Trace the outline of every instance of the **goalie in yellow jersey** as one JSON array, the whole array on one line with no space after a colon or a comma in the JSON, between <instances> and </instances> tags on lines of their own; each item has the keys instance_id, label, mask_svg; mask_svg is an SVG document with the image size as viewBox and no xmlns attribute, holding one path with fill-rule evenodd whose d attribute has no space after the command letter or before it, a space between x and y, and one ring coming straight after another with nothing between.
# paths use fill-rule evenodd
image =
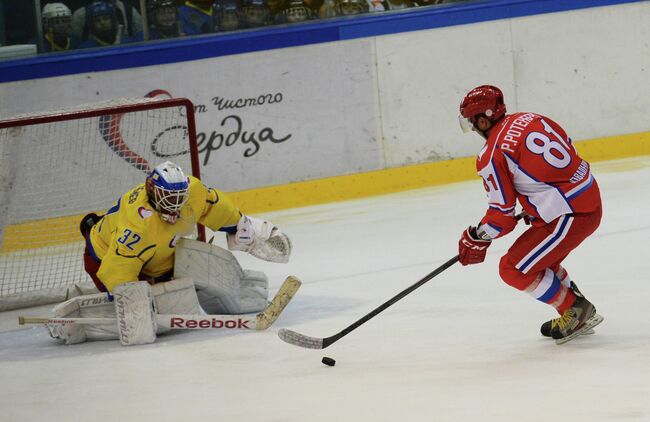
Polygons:
<instances>
[{"instance_id":1,"label":"goalie in yellow jersey","mask_svg":"<svg viewBox=\"0 0 650 422\"><path fill-rule=\"evenodd\" d=\"M106 303L106 312L118 318L119 338L123 345L152 343L156 335L155 313L178 314L201 313L216 314L220 313L235 314L259 311L267 305L268 284L265 273L242 269L230 252L216 246L181 238L193 232L197 222L215 231L226 231L228 249L244 251L265 261L287 263L291 252L290 239L270 222L242 214L230 198L221 191L207 187L197 178L185 175L179 166L168 160L154 168L143 183L126 192L102 217L90 213L81 222L81 231L86 240L84 267L100 292L107 292L114 305ZM53 337L63 339L68 344L93 339L117 338L115 332L106 332L105 328L73 325L49 330ZM55 308L56 317L104 317L87 295L86 299L74 298ZM174 264L180 257L183 265Z\"/></svg>"},{"instance_id":2,"label":"goalie in yellow jersey","mask_svg":"<svg viewBox=\"0 0 650 422\"><path fill-rule=\"evenodd\" d=\"M112 292L117 285L135 280L147 280L151 282L159 282L171 279L173 272L175 244L179 238L192 232L197 222L215 231L219 230L227 232L229 249L248 252L261 259L276 262L287 262L291 247L288 238L269 222L243 215L227 195L215 189L205 187L201 181L191 176L186 176L178 165L168 161L159 165L150 173L145 182L124 194L104 216L95 220L87 235L87 246L84 258L85 268L99 290ZM287 242L285 247L276 249L269 245L268 238L280 236Z\"/></svg>"}]
</instances>

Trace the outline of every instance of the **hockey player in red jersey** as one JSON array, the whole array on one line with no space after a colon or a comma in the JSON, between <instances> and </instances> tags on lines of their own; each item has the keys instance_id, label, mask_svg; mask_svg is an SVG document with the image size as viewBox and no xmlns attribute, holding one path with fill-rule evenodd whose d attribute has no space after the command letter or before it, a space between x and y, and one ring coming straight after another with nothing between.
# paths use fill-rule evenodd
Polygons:
<instances>
[{"instance_id":1,"label":"hockey player in red jersey","mask_svg":"<svg viewBox=\"0 0 650 422\"><path fill-rule=\"evenodd\" d=\"M569 137L559 125L545 116L527 112L507 114L502 92L497 87L484 85L471 90L464 98L460 106L460 122L464 132L475 131L487 140L477 156L477 172L482 178L488 198L488 209L478 225L464 231L459 242L459 260L462 265L476 264L484 261L487 250L492 241L511 232L517 224L515 209L517 201L523 207L525 220L532 226L520 236L500 260L499 271L503 280L512 287L528 293L538 300L553 306L561 316L542 325L541 332L545 336L554 338L559 345L582 334L591 333L593 328L604 319L596 313L595 306L582 295L561 264L568 255L598 228L602 214L599 187L591 172L589 163L580 158Z\"/></svg>"}]
</instances>

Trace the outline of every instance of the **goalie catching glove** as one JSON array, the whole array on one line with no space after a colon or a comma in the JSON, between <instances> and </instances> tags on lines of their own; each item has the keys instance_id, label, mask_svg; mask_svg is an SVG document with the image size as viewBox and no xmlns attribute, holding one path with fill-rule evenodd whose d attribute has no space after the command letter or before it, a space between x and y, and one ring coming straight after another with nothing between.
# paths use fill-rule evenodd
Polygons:
<instances>
[{"instance_id":1,"label":"goalie catching glove","mask_svg":"<svg viewBox=\"0 0 650 422\"><path fill-rule=\"evenodd\" d=\"M279 263L288 263L292 248L290 240L287 235L283 233L275 226L271 222L253 217L243 215L238 223L236 234L227 234L227 243L230 250L244 251L262 260Z\"/></svg>"}]
</instances>

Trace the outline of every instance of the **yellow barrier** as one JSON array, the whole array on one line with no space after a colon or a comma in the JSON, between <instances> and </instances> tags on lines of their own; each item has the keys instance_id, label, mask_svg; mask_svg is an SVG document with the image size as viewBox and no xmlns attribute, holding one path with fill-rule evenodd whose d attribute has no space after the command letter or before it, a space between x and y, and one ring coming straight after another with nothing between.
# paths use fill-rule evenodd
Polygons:
<instances>
[{"instance_id":1,"label":"yellow barrier","mask_svg":"<svg viewBox=\"0 0 650 422\"><path fill-rule=\"evenodd\" d=\"M432 186L468 180L478 177L475 168L475 157L457 159L421 164L362 173L313 180L289 184L254 189L229 193L244 212L252 214L303 206L313 205ZM650 132L646 133L616 136L576 142L576 147L583 158L590 162L617 159L650 154ZM477 152L481 147L477 142Z\"/></svg>"},{"instance_id":2,"label":"yellow barrier","mask_svg":"<svg viewBox=\"0 0 650 422\"><path fill-rule=\"evenodd\" d=\"M253 214L377 195L468 180L478 177L475 170L475 157L463 158L387 169L362 173L325 178L229 193L244 213ZM83 214L65 217L35 221L6 227L1 253L67 243L81 240L78 227ZM582 157L591 162L624 158L643 155L650 155L650 132L637 134L623 135L577 142L576 146Z\"/></svg>"}]
</instances>

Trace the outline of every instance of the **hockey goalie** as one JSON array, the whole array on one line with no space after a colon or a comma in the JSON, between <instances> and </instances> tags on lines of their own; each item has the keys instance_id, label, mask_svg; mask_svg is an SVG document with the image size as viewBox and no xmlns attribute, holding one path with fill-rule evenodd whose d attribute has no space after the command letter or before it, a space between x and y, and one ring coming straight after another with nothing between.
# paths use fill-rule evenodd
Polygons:
<instances>
[{"instance_id":1,"label":"hockey goalie","mask_svg":"<svg viewBox=\"0 0 650 422\"><path fill-rule=\"evenodd\" d=\"M270 222L242 214L230 198L219 190L205 187L199 179L185 175L180 167L168 160L154 168L143 183L126 192L102 217L91 213L81 221L80 230L86 241L84 267L100 293L77 296L55 307L54 316L47 324L50 334L68 345L91 340L119 339L122 345L148 344L154 342L158 334L177 328L235 328L264 329L274 321L299 287L300 281L289 276L272 302L268 302L268 280L263 272L243 270L232 253L215 245L184 238L193 231L197 223L226 234L228 249L246 252L262 260L281 263L287 263L292 252L289 237Z\"/></svg>"}]
</instances>

